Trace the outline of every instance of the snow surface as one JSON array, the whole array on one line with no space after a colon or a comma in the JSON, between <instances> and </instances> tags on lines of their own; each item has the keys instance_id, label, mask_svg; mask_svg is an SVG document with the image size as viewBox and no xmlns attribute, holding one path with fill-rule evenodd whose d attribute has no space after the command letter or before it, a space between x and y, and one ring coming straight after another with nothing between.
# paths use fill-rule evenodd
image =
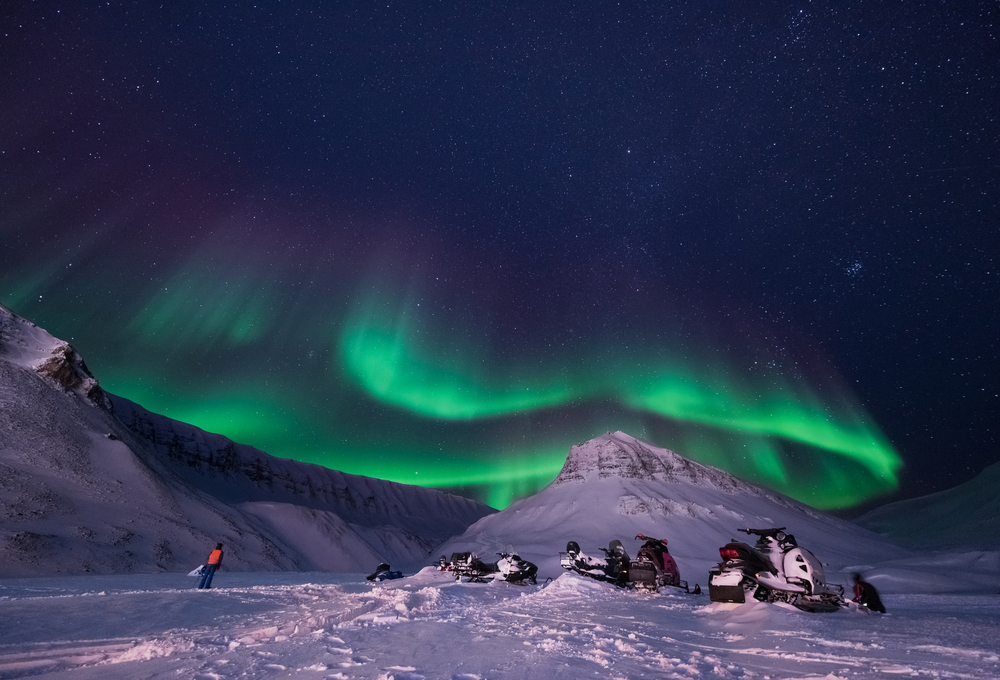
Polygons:
<instances>
[{"instance_id":1,"label":"snow surface","mask_svg":"<svg viewBox=\"0 0 1000 680\"><path fill-rule=\"evenodd\" d=\"M994 594L931 594L894 588L909 581L886 568L882 593L889 612L885 616L849 608L833 614L809 614L787 607L755 603L729 608L673 588L654 594L629 592L566 572L542 574L556 579L537 586L455 583L450 573L427 568L407 578L370 585L359 575L320 573L218 573L212 591L194 590L195 579L177 574L60 577L0 580L0 678L229 678L378 679L665 678L1000 678L1000 597Z\"/></svg>"}]
</instances>

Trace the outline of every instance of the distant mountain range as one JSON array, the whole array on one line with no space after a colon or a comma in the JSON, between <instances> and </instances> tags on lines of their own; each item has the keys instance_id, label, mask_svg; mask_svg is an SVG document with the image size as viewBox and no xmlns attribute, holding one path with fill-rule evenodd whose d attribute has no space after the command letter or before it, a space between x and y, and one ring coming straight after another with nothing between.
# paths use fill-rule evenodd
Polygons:
<instances>
[{"instance_id":1,"label":"distant mountain range","mask_svg":"<svg viewBox=\"0 0 1000 680\"><path fill-rule=\"evenodd\" d=\"M134 403L103 391L75 349L0 306L0 576L24 576L63 573L109 573L189 570L200 564L218 541L224 543L225 567L241 570L315 570L367 572L383 561L393 564L423 560L431 549L494 510L475 501L436 490L352 475L309 464L275 458L261 451L150 412Z\"/></svg>"},{"instance_id":2,"label":"distant mountain range","mask_svg":"<svg viewBox=\"0 0 1000 680\"><path fill-rule=\"evenodd\" d=\"M1000 463L995 463L984 470L975 478L954 488L922 497L896 502L879 507L856 519L857 523L900 544L917 547L968 546L996 550L1000 542Z\"/></svg>"}]
</instances>

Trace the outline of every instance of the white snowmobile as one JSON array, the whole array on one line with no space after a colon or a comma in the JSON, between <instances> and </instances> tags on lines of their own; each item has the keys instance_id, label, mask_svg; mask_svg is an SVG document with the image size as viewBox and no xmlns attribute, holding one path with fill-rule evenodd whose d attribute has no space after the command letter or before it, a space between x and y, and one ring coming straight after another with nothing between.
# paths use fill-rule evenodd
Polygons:
<instances>
[{"instance_id":1,"label":"white snowmobile","mask_svg":"<svg viewBox=\"0 0 1000 680\"><path fill-rule=\"evenodd\" d=\"M846 606L842 586L826 584L822 564L809 550L798 546L794 536L785 533L784 527L765 529L737 529L744 533L759 537L753 547L734 539L720 549L721 562L709 574L709 595L712 602L744 603L748 594L758 601L769 602L785 602L805 611L816 612L831 612Z\"/></svg>"},{"instance_id":2,"label":"white snowmobile","mask_svg":"<svg viewBox=\"0 0 1000 680\"><path fill-rule=\"evenodd\" d=\"M536 576L537 572L537 565L521 558L512 547L508 546L505 551L498 554L500 558L496 564L498 575L494 578L518 585L537 584Z\"/></svg>"}]
</instances>

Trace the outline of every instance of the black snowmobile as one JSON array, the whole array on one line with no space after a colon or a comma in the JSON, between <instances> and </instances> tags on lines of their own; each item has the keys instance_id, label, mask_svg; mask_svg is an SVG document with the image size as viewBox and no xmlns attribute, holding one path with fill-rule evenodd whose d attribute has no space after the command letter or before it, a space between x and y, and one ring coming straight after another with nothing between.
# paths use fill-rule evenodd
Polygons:
<instances>
[{"instance_id":1,"label":"black snowmobile","mask_svg":"<svg viewBox=\"0 0 1000 680\"><path fill-rule=\"evenodd\" d=\"M577 542L571 540L567 545L566 552L560 554L560 563L563 568L600 581L605 581L624 588L634 588L656 592L663 586L674 586L687 590L687 581L681 581L676 563L666 548L667 540L655 539L639 534L635 539L646 541L640 548L636 559L631 559L620 541L616 539L611 541L607 549L601 548L605 555L604 559L590 556L582 552Z\"/></svg>"},{"instance_id":2,"label":"black snowmobile","mask_svg":"<svg viewBox=\"0 0 1000 680\"><path fill-rule=\"evenodd\" d=\"M456 580L460 581L463 576L467 576L470 583L485 583L489 580L497 580L519 585L536 584L537 566L530 562L521 558L512 547L507 547L504 552L497 553L500 558L497 562L492 563L482 562L474 552L457 552L452 554L447 570L453 571L456 575Z\"/></svg>"},{"instance_id":3,"label":"black snowmobile","mask_svg":"<svg viewBox=\"0 0 1000 680\"><path fill-rule=\"evenodd\" d=\"M457 581L461 581L463 576L469 577L469 583L484 583L498 571L496 563L485 563L473 552L456 552L451 555L449 570L455 573Z\"/></svg>"},{"instance_id":4,"label":"black snowmobile","mask_svg":"<svg viewBox=\"0 0 1000 680\"><path fill-rule=\"evenodd\" d=\"M569 541L565 552L560 554L560 563L563 568L600 581L608 582L620 587L628 587L630 559L620 540L616 539L609 542L609 548L600 548L605 554L605 558L593 557L582 552L578 543L574 541Z\"/></svg>"},{"instance_id":5,"label":"black snowmobile","mask_svg":"<svg viewBox=\"0 0 1000 680\"><path fill-rule=\"evenodd\" d=\"M709 574L709 593L711 602L744 603L748 594L761 602L784 602L808 612L833 612L846 605L842 586L826 584L822 564L810 551L799 546L793 536L780 528L737 530L758 537L754 546L734 540L719 549L722 560Z\"/></svg>"},{"instance_id":6,"label":"black snowmobile","mask_svg":"<svg viewBox=\"0 0 1000 680\"><path fill-rule=\"evenodd\" d=\"M386 563L381 563L376 567L376 571L366 577L367 581L379 582L385 580L387 580L403 578L403 573L400 571L395 571L391 570L390 565Z\"/></svg>"}]
</instances>

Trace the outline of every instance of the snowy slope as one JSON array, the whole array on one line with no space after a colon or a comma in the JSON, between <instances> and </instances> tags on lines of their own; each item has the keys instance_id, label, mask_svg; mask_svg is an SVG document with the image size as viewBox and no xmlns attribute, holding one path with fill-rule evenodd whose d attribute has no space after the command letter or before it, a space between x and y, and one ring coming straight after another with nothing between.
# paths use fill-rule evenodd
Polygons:
<instances>
[{"instance_id":1,"label":"snowy slope","mask_svg":"<svg viewBox=\"0 0 1000 680\"><path fill-rule=\"evenodd\" d=\"M557 554L569 540L576 540L584 551L597 556L611 539L620 539L633 556L640 543L633 539L638 532L667 540L684 579L704 586L709 567L719 561L719 548L732 538L749 539L736 529L783 526L827 565L828 579L843 583L851 569L906 556L907 551L864 529L828 515L779 494L745 483L714 467L700 464L670 451L650 445L622 432L609 433L573 447L559 476L542 491L480 521L442 547L441 551L473 550L491 559L503 545L512 544L525 558L539 564L541 574L558 576Z\"/></svg>"},{"instance_id":2,"label":"snowy slope","mask_svg":"<svg viewBox=\"0 0 1000 680\"><path fill-rule=\"evenodd\" d=\"M474 501L432 490L366 478L272 457L255 449L157 415L102 390L77 353L68 345L0 306L0 576L90 572L105 573L188 570L200 563L218 540L226 545L225 567L240 570L295 569L349 571L369 570L381 561L404 563L423 558L429 549L493 510Z\"/></svg>"},{"instance_id":3,"label":"snowy slope","mask_svg":"<svg viewBox=\"0 0 1000 680\"><path fill-rule=\"evenodd\" d=\"M1000 600L995 594L941 595L883 593L889 614L877 616L848 608L832 614L810 614L777 605L750 603L729 611L709 606L707 595L694 596L670 588L656 595L627 592L567 572L545 587L456 583L447 572L430 571L372 587L359 575L320 573L220 573L212 591L192 591L193 580L177 574L72 577L0 580L0 679L43 676L51 680L142 678L349 680L556 680L653 678L695 680L860 680L894 678L1000 678Z\"/></svg>"},{"instance_id":4,"label":"snowy slope","mask_svg":"<svg viewBox=\"0 0 1000 680\"><path fill-rule=\"evenodd\" d=\"M896 502L879 507L854 520L859 524L898 543L910 546L955 546L959 545L994 548L1000 543L1000 495L996 492L1000 486L1000 462L988 467L975 478L957 487L923 497Z\"/></svg>"}]
</instances>

